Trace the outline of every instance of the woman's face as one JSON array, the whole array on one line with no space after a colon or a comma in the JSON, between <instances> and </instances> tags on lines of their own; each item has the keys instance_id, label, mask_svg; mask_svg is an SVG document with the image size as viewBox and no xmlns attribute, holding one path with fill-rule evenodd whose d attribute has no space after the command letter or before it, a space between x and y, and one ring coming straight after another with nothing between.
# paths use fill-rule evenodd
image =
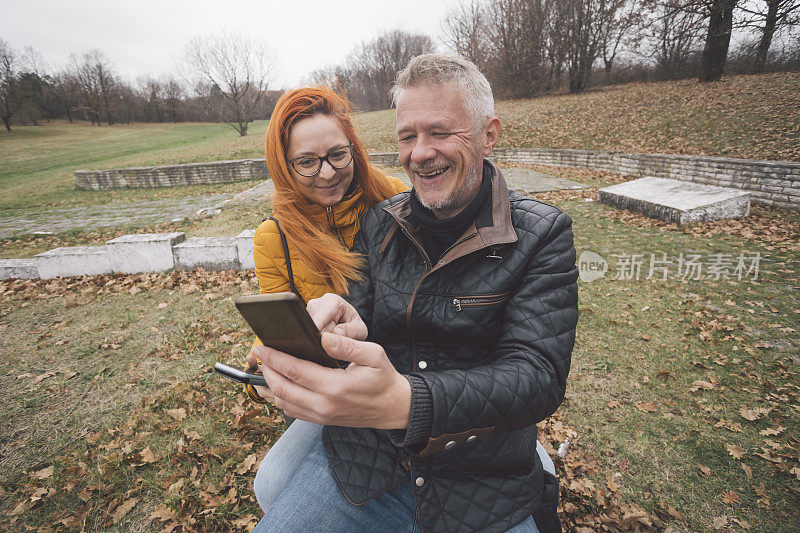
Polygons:
<instances>
[{"instance_id":1,"label":"woman's face","mask_svg":"<svg viewBox=\"0 0 800 533\"><path fill-rule=\"evenodd\" d=\"M341 129L336 119L326 115L315 115L297 121L293 126L288 139L287 161L306 156L324 157L334 153L339 148L349 145L350 142ZM353 181L354 165L352 159L344 168L334 169L328 161L323 161L319 171L311 177L300 175L291 164L288 165L290 173L300 192L312 200L324 206L331 206L341 201Z\"/></svg>"}]
</instances>

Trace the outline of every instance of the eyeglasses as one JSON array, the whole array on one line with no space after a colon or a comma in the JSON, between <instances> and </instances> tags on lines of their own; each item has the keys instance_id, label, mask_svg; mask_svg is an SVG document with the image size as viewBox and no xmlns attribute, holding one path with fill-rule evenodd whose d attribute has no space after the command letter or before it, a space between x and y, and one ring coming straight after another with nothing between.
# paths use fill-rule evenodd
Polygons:
<instances>
[{"instance_id":1,"label":"eyeglasses","mask_svg":"<svg viewBox=\"0 0 800 533\"><path fill-rule=\"evenodd\" d=\"M320 171L323 161L327 161L332 168L337 169L341 169L347 167L353 159L352 151L353 144L336 148L326 155L322 157L316 156L303 156L291 159L288 162L299 175L306 177L313 177Z\"/></svg>"}]
</instances>

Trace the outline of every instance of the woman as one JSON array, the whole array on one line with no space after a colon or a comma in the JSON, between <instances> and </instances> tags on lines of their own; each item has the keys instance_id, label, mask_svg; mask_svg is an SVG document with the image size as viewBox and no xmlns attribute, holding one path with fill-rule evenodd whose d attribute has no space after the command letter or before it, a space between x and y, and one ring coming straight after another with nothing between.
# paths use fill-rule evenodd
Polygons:
<instances>
[{"instance_id":1,"label":"woman","mask_svg":"<svg viewBox=\"0 0 800 533\"><path fill-rule=\"evenodd\" d=\"M266 162L274 187L272 202L273 217L262 223L255 233L253 254L261 293L295 291L305 302L329 292L346 294L349 281L357 279L360 257L349 251L365 211L379 202L407 189L399 179L382 175L370 163L365 148L355 134L349 115L349 107L346 101L328 87L310 87L289 91L280 98L273 112L266 135ZM299 420L291 425L262 461L254 486L259 503L265 512L288 482L304 456L320 438L322 426ZM251 353L247 358L248 367L254 369L258 363ZM269 393L264 389L258 389L263 397Z\"/></svg>"}]
</instances>

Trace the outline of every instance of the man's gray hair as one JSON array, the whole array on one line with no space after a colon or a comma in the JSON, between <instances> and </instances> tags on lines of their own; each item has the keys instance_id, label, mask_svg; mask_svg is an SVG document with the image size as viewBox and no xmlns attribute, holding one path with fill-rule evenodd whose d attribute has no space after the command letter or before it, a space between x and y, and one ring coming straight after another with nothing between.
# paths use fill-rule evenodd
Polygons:
<instances>
[{"instance_id":1,"label":"man's gray hair","mask_svg":"<svg viewBox=\"0 0 800 533\"><path fill-rule=\"evenodd\" d=\"M441 54L431 53L414 57L403 70L399 72L391 91L393 102L396 105L399 94L403 89L425 86L454 86L460 90L466 109L476 131L480 130L489 118L494 117L494 101L491 87L487 79L474 63L458 55L452 54Z\"/></svg>"}]
</instances>

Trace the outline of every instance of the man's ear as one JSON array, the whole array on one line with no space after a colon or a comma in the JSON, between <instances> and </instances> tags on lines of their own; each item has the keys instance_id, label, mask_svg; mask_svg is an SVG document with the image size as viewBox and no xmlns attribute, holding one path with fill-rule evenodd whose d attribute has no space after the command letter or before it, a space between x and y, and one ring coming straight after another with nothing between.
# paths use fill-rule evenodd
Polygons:
<instances>
[{"instance_id":1,"label":"man's ear","mask_svg":"<svg viewBox=\"0 0 800 533\"><path fill-rule=\"evenodd\" d=\"M485 128L485 134L483 150L483 155L486 156L490 155L496 143L498 142L501 130L501 124L499 118L493 117L488 119Z\"/></svg>"}]
</instances>

